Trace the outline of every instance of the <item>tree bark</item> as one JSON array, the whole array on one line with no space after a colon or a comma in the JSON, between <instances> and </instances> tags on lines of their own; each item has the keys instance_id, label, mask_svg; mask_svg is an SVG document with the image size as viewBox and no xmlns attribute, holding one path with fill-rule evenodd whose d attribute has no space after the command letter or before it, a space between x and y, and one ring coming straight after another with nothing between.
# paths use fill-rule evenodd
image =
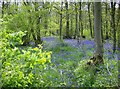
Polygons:
<instances>
[{"instance_id":1,"label":"tree bark","mask_svg":"<svg viewBox=\"0 0 120 89\"><path fill-rule=\"evenodd\" d=\"M113 33L113 53L115 53L116 49L116 34L115 21L115 7L116 3L111 0L111 26Z\"/></svg>"},{"instance_id":2,"label":"tree bark","mask_svg":"<svg viewBox=\"0 0 120 89\"><path fill-rule=\"evenodd\" d=\"M90 30L91 38L93 37L92 26L91 20L91 16L90 13L91 15L90 10L90 4L92 4L88 2L88 9L89 21Z\"/></svg>"},{"instance_id":3,"label":"tree bark","mask_svg":"<svg viewBox=\"0 0 120 89\"><path fill-rule=\"evenodd\" d=\"M117 24L118 36L118 53L117 57L118 55L118 60L120 60L120 29L119 31L120 25L120 18L119 20L120 16L120 1L119 3L118 14L117 18L118 18ZM119 72L120 72L120 71L119 70Z\"/></svg>"},{"instance_id":4,"label":"tree bark","mask_svg":"<svg viewBox=\"0 0 120 89\"><path fill-rule=\"evenodd\" d=\"M78 12L77 3L75 3L75 10L76 14L75 19L76 17L76 23L75 34L75 38L78 38L78 33L79 35L78 30Z\"/></svg>"},{"instance_id":5,"label":"tree bark","mask_svg":"<svg viewBox=\"0 0 120 89\"><path fill-rule=\"evenodd\" d=\"M74 16L71 12L70 17L70 36L72 36L74 38L73 25L73 16ZM72 10L74 10L73 6L73 2L70 2L70 4L72 8Z\"/></svg>"},{"instance_id":6,"label":"tree bark","mask_svg":"<svg viewBox=\"0 0 120 89\"><path fill-rule=\"evenodd\" d=\"M2 3L2 14L1 18L5 17L4 16L4 0Z\"/></svg>"},{"instance_id":7,"label":"tree bark","mask_svg":"<svg viewBox=\"0 0 120 89\"><path fill-rule=\"evenodd\" d=\"M94 29L94 2L92 2L92 4L93 6L92 6L92 11L93 11L93 19L92 19L92 22L93 22L93 29ZM96 34L94 33L94 30L93 30L93 34ZM93 36L94 36L94 35Z\"/></svg>"},{"instance_id":8,"label":"tree bark","mask_svg":"<svg viewBox=\"0 0 120 89\"><path fill-rule=\"evenodd\" d=\"M41 33L40 30L39 23L40 25L40 20L41 18L39 14L37 15L36 16L37 21L36 25L37 23L36 36L35 42L36 44L34 45L42 44L41 34L39 33ZM35 2L34 6L35 4L35 12L39 11L38 10L38 4L37 6L38 2ZM34 38L35 38L35 37L34 36Z\"/></svg>"},{"instance_id":9,"label":"tree bark","mask_svg":"<svg viewBox=\"0 0 120 89\"><path fill-rule=\"evenodd\" d=\"M66 0L65 4L66 10L66 38L70 38L69 31L69 19L68 6L68 2Z\"/></svg>"},{"instance_id":10,"label":"tree bark","mask_svg":"<svg viewBox=\"0 0 120 89\"><path fill-rule=\"evenodd\" d=\"M108 18L107 20L108 12L108 5L109 4L105 3L106 7L105 9L106 15L106 19L105 24L106 22L105 26L106 24L105 28L106 34L106 39L110 38L108 36Z\"/></svg>"},{"instance_id":11,"label":"tree bark","mask_svg":"<svg viewBox=\"0 0 120 89\"><path fill-rule=\"evenodd\" d=\"M62 13L63 6L62 8L63 2L61 2L61 7L60 20L60 39L62 39L62 16L63 18Z\"/></svg>"},{"instance_id":12,"label":"tree bark","mask_svg":"<svg viewBox=\"0 0 120 89\"><path fill-rule=\"evenodd\" d=\"M103 57L103 47L101 33L101 2L95 2L94 11L94 26L95 36L96 48L95 52L95 56L99 55L99 56ZM99 58L99 60L100 60L100 59Z\"/></svg>"},{"instance_id":13,"label":"tree bark","mask_svg":"<svg viewBox=\"0 0 120 89\"><path fill-rule=\"evenodd\" d=\"M82 37L83 35L83 28L82 17L82 13L81 6L81 2L79 2L79 31L81 34Z\"/></svg>"},{"instance_id":14,"label":"tree bark","mask_svg":"<svg viewBox=\"0 0 120 89\"><path fill-rule=\"evenodd\" d=\"M102 43L104 41L103 36L103 32L102 21L103 21L102 18L102 13L101 15L101 31ZM101 7L101 9L102 9L102 8Z\"/></svg>"}]
</instances>

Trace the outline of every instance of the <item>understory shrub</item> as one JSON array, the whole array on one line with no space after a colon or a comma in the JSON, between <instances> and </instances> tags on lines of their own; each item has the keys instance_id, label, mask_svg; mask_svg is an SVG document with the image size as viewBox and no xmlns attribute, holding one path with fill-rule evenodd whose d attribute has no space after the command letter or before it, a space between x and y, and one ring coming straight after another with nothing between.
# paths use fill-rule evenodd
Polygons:
<instances>
[{"instance_id":1,"label":"understory shrub","mask_svg":"<svg viewBox=\"0 0 120 89\"><path fill-rule=\"evenodd\" d=\"M86 69L87 65L86 66L87 60L84 60L80 61L78 68L77 67L74 71L76 78L77 85L81 87L81 86L84 87L114 87L118 86L118 64L117 60L110 60L104 59L104 64L100 65L97 67L95 68L99 69L99 71L95 71L95 69L94 71L95 67L90 67L92 68Z\"/></svg>"},{"instance_id":2,"label":"understory shrub","mask_svg":"<svg viewBox=\"0 0 120 89\"><path fill-rule=\"evenodd\" d=\"M1 61L2 59L2 70L1 68L2 76L2 86L5 87L32 87L45 86L45 83L42 76L42 71L44 71L46 67L51 61L51 52L43 51L41 45L37 45L39 46L34 48L30 47L27 47L29 48L25 50L18 47L16 46L22 44L22 40L21 39L23 35L24 37L24 32L20 31L21 32L12 33L10 34L4 33L6 37L3 38L2 43L3 45L1 46L2 50Z\"/></svg>"}]
</instances>

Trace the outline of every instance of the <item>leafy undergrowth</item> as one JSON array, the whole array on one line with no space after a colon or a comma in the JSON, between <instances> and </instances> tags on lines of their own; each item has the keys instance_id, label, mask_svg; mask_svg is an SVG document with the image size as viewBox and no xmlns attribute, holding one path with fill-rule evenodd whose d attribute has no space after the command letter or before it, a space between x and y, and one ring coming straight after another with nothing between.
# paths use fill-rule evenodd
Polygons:
<instances>
[{"instance_id":1,"label":"leafy undergrowth","mask_svg":"<svg viewBox=\"0 0 120 89\"><path fill-rule=\"evenodd\" d=\"M2 39L2 46L1 44L0 49L2 49L1 59L2 69L1 67L2 76L2 80L1 78L2 83L2 87L35 87L45 86L46 85L44 81L43 80L42 74L44 70L45 70L47 65L49 65L50 62L51 64L51 52L45 51L42 50L42 46L41 45L37 45L39 46L34 48L30 47L27 47L27 49L22 48L21 50L20 46L18 47L15 45L21 45L23 43L21 39L24 34L24 32L20 31L21 32L11 33L8 34L5 32L1 34L7 34Z\"/></svg>"},{"instance_id":2,"label":"leafy undergrowth","mask_svg":"<svg viewBox=\"0 0 120 89\"><path fill-rule=\"evenodd\" d=\"M60 40L56 39L56 42L44 42L43 48L42 50L42 46L36 47L35 48L29 47L20 47L22 46L17 47L16 45L22 44L21 37L22 36L18 34L22 34L24 35L22 32L20 32L10 35L5 34L7 35L5 36L10 36L3 40L2 51L2 57L1 55L2 63L2 70L1 68L2 74L2 81L3 87L110 87L117 86L118 84L118 61L114 59L113 60L109 60L105 55L104 58L104 64L98 67L99 71L93 74L93 70L92 69L88 70L86 70L86 64L90 57L92 57L94 49L92 48L88 48L85 46L78 48L76 48L67 44Z\"/></svg>"},{"instance_id":3,"label":"leafy undergrowth","mask_svg":"<svg viewBox=\"0 0 120 89\"><path fill-rule=\"evenodd\" d=\"M87 64L86 66L87 60L80 61L78 67L74 70L76 78L77 85L85 87L114 87L118 86L118 62L114 60L110 60L104 59L104 64L97 66L96 68L100 70L99 71L95 71L95 69L94 69L95 67L91 67L88 71L86 68Z\"/></svg>"},{"instance_id":4,"label":"leafy undergrowth","mask_svg":"<svg viewBox=\"0 0 120 89\"><path fill-rule=\"evenodd\" d=\"M107 57L105 53L104 56L104 64L97 67L98 70L99 68L99 71L95 72L95 74L92 72L95 70L89 69L91 70L86 70L87 65L85 64L88 62L89 58L93 56L93 48L87 48L86 46L83 48L78 49L78 48L73 47L63 42L62 42L58 44L53 46L48 47L48 45L45 45L49 48L44 50L48 50L52 51L52 61L51 65L47 71L46 69L46 72L50 71L50 75L48 76L51 76L50 80L51 82L54 81L52 85L52 83L47 86L55 86L53 87L59 86L76 87L111 87L118 86L118 60L114 59L110 59L110 61ZM49 81L49 79L47 75L46 81ZM85 54L84 52L85 50Z\"/></svg>"}]
</instances>

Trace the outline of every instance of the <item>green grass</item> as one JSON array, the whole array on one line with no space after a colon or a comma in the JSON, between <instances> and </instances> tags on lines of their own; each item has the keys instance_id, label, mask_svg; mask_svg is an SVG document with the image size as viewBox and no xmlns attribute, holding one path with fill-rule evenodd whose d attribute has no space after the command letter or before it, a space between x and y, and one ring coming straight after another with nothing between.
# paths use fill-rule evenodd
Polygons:
<instances>
[{"instance_id":1,"label":"green grass","mask_svg":"<svg viewBox=\"0 0 120 89\"><path fill-rule=\"evenodd\" d=\"M65 86L74 87L78 86L83 87L110 87L117 86L118 84L118 66L117 68L118 62L115 60L107 60L107 58L103 59L105 60L104 65L98 67L102 69L95 75L94 75L92 70L87 70L85 69L87 61L89 60L89 58L93 56L93 51L95 51L91 48L86 50L86 55L79 49L71 47L72 46L67 45L63 46L62 45L56 45L58 46L54 46L54 48L51 48L48 50L52 51L52 61L50 69L51 73L50 75L54 75L56 76L52 76L51 82L54 82L55 84L56 85L52 84L48 86ZM108 75L108 70L111 74L112 75ZM57 78L57 80L54 80L54 78ZM46 80L47 82L47 79Z\"/></svg>"},{"instance_id":2,"label":"green grass","mask_svg":"<svg viewBox=\"0 0 120 89\"><path fill-rule=\"evenodd\" d=\"M31 87L71 87L110 87L117 86L118 84L118 64L117 60L108 60L105 56L104 59L104 64L100 66L96 67L100 69L101 70L95 73L97 74L94 74L94 70L90 69L91 70L86 70L87 65L86 64L88 61L93 55L93 48L89 48L89 50L85 45L83 49L81 48L75 48L71 46L70 46L62 41L56 40L55 44L51 42L52 43L44 42L43 52L52 51L51 58L51 63L46 64L46 66L40 67L39 65L35 66L34 70L31 71L30 75L27 75L26 78L29 77L30 80L28 82L27 80L24 82L30 84ZM21 58L26 59L23 57L26 57L31 56L27 54L29 52L32 48L28 46L24 46L26 47L19 47L19 49L24 50L22 49L26 50L26 54L22 57L21 55ZM18 81L19 78L19 76L17 76L18 72L14 72L15 77L12 77L15 79L11 79L11 77L8 76L9 80L10 78L11 80L9 82L10 84L13 80L14 81L12 85L14 85L14 82ZM35 51L31 51L32 54L36 54L32 56L35 60L36 59L36 55L38 55ZM30 65L27 66L24 71L27 70L29 71L30 69ZM16 62L18 67L14 67L19 69L19 65L19 64L23 62ZM24 63L29 63L29 61L32 65L32 61L30 62L28 58L27 62L24 61ZM19 81L21 84L22 77ZM25 76L20 75L23 77ZM44 55L43 55L43 56L47 57ZM11 84L8 85L11 86ZM84 53L83 51L84 49ZM20 60L22 61L22 59ZM16 63L12 63L14 64ZM17 65L13 65L15 66ZM19 71L21 71L20 69ZM31 74L32 73L34 74Z\"/></svg>"}]
</instances>

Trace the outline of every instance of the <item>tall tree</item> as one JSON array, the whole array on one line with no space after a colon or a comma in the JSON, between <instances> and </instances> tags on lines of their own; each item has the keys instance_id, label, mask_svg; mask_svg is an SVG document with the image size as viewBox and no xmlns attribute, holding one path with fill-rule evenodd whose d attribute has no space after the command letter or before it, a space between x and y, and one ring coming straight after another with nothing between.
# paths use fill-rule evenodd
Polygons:
<instances>
[{"instance_id":1,"label":"tall tree","mask_svg":"<svg viewBox=\"0 0 120 89\"><path fill-rule=\"evenodd\" d=\"M102 58L103 56L103 47L101 33L101 2L95 2L94 5L94 24L95 38L96 46L95 53L96 59L98 55L100 57L96 60L100 61L97 63L103 62Z\"/></svg>"},{"instance_id":2,"label":"tall tree","mask_svg":"<svg viewBox=\"0 0 120 89\"><path fill-rule=\"evenodd\" d=\"M74 20L73 16L74 17L73 11L74 13L74 9L73 4L75 2L70 2L71 9L72 11L70 15L70 35L73 36L74 34L73 30L74 28L73 24Z\"/></svg>"},{"instance_id":3,"label":"tall tree","mask_svg":"<svg viewBox=\"0 0 120 89\"><path fill-rule=\"evenodd\" d=\"M116 34L115 21L115 8L116 2L113 2L113 0L111 0L111 26L113 33L113 54L116 50Z\"/></svg>"},{"instance_id":4,"label":"tall tree","mask_svg":"<svg viewBox=\"0 0 120 89\"><path fill-rule=\"evenodd\" d=\"M3 0L2 5L2 16L1 16L3 19L4 15L4 5L5 5Z\"/></svg>"},{"instance_id":5,"label":"tall tree","mask_svg":"<svg viewBox=\"0 0 120 89\"><path fill-rule=\"evenodd\" d=\"M120 27L120 18L119 20L120 16L120 2L117 4L119 5L118 9L117 13L118 11L117 15L118 13L117 18L118 18L117 23L118 35L118 60L120 60L120 29L119 31Z\"/></svg>"},{"instance_id":6,"label":"tall tree","mask_svg":"<svg viewBox=\"0 0 120 89\"><path fill-rule=\"evenodd\" d=\"M79 5L79 31L81 32L81 36L83 36L83 29L82 16L82 10L81 9L82 5L80 0Z\"/></svg>"},{"instance_id":7,"label":"tall tree","mask_svg":"<svg viewBox=\"0 0 120 89\"><path fill-rule=\"evenodd\" d=\"M92 2L92 6L93 18L92 20L93 24L93 29L94 29L94 2ZM94 34L94 30L93 30L93 34ZM93 35L93 36L94 36L95 35Z\"/></svg>"},{"instance_id":8,"label":"tall tree","mask_svg":"<svg viewBox=\"0 0 120 89\"><path fill-rule=\"evenodd\" d=\"M65 2L66 14L66 38L70 38L69 31L69 14L68 7L69 9L68 2L67 0Z\"/></svg>"},{"instance_id":9,"label":"tall tree","mask_svg":"<svg viewBox=\"0 0 120 89\"><path fill-rule=\"evenodd\" d=\"M63 2L61 2L61 6L60 17L60 39L62 39L62 16L63 18L62 14L63 6Z\"/></svg>"},{"instance_id":10,"label":"tall tree","mask_svg":"<svg viewBox=\"0 0 120 89\"><path fill-rule=\"evenodd\" d=\"M108 3L105 3L105 12L106 16L104 17L106 17L105 24L105 31L106 37L104 38L108 39Z\"/></svg>"},{"instance_id":11,"label":"tall tree","mask_svg":"<svg viewBox=\"0 0 120 89\"><path fill-rule=\"evenodd\" d=\"M36 42L35 40L36 45L41 44L42 44L41 34L40 30L40 26L39 26L41 18L42 17L38 14L36 14L36 23L37 21L36 25L37 23L36 34ZM40 4L37 2L34 3L35 11L37 13L40 11L38 9L40 8L38 8Z\"/></svg>"},{"instance_id":12,"label":"tall tree","mask_svg":"<svg viewBox=\"0 0 120 89\"><path fill-rule=\"evenodd\" d=\"M88 9L89 21L90 31L91 37L93 37L92 26L91 17L90 6L91 4L92 3L88 2Z\"/></svg>"},{"instance_id":13,"label":"tall tree","mask_svg":"<svg viewBox=\"0 0 120 89\"><path fill-rule=\"evenodd\" d=\"M79 31L78 26L78 9L76 1L75 3L75 9L76 17L75 15L76 20L76 24L75 33L75 38L78 38L78 33L79 35L78 29Z\"/></svg>"}]
</instances>

